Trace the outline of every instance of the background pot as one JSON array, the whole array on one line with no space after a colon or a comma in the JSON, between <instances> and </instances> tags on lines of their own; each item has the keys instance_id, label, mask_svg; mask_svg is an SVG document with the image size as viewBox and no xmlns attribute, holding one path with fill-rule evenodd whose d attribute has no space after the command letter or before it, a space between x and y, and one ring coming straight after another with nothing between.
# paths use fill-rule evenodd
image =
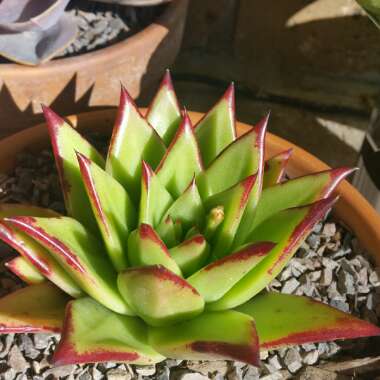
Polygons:
<instances>
[{"instance_id":1,"label":"background pot","mask_svg":"<svg viewBox=\"0 0 380 380\"><path fill-rule=\"evenodd\" d=\"M340 199L334 208L334 214L340 220L355 234L365 249L372 255L380 266L380 216L362 195L351 185L345 180L337 189ZM29 128L0 141L0 171L5 172L10 170L15 166L17 154L25 149L38 150L49 145L49 140L46 125L41 124L35 127ZM266 143L266 158L287 149L294 148L288 167L288 174L292 177L304 175L309 173L327 169L328 166L311 154L291 143L268 132ZM67 117L72 125L83 131L96 131L111 135L115 116L115 109L90 112ZM249 125L237 122L238 135L250 129ZM190 112L190 116L193 122L198 121L203 114Z\"/></svg>"},{"instance_id":2,"label":"background pot","mask_svg":"<svg viewBox=\"0 0 380 380\"><path fill-rule=\"evenodd\" d=\"M155 22L136 34L114 45L92 52L79 55L74 57L58 59L36 67L29 67L16 64L0 64L0 102L1 106L0 119L0 136L11 130L15 131L24 128L42 121L41 109L40 104L52 105L57 112L63 115L82 112L91 108L108 106L118 104L121 81L133 97L138 97L143 90L152 86L162 77L162 72L172 64L179 50L182 39L188 4L188 0L177 0L168 4L164 12Z\"/></svg>"}]
</instances>

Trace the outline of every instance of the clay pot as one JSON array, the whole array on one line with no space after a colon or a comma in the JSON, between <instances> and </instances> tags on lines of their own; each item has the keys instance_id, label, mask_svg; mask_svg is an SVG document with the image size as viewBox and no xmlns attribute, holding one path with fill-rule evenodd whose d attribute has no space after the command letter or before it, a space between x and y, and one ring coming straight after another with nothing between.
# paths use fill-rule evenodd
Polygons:
<instances>
[{"instance_id":1,"label":"clay pot","mask_svg":"<svg viewBox=\"0 0 380 380\"><path fill-rule=\"evenodd\" d=\"M123 83L133 97L138 97L144 89L154 87L162 76L165 69L172 64L180 48L189 0L177 0L168 4L162 15L153 23L138 33L114 45L92 52L73 57L54 60L36 67L32 67L15 64L0 64L0 102L1 106L0 119L0 136L11 133L42 121L41 108L41 103L51 105L59 113L63 115L82 112L95 108L116 105L119 99L120 83Z\"/></svg>"},{"instance_id":2,"label":"clay pot","mask_svg":"<svg viewBox=\"0 0 380 380\"><path fill-rule=\"evenodd\" d=\"M372 256L380 266L380 216L358 191L345 180L337 189L340 199L334 208L334 214L340 220L352 231L364 247ZM49 138L45 124L39 125L22 131L0 141L0 172L10 171L14 166L17 154L23 150L32 148L37 151L49 145ZM266 142L266 158L287 149L294 148L289 164L287 173L291 177L299 176L318 171L324 170L329 167L314 156L295 145L268 132ZM89 130L101 132L105 134L111 134L115 117L115 109L90 112L67 117L72 125L83 131ZM251 128L249 125L237 122L237 129L239 135ZM198 121L203 114L190 112L190 116L193 122Z\"/></svg>"}]
</instances>

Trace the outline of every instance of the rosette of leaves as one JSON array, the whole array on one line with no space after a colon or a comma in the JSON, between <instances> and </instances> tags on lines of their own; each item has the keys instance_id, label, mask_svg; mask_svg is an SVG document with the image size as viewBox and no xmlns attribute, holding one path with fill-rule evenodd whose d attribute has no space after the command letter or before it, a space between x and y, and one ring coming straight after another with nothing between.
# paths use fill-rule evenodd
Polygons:
<instances>
[{"instance_id":1,"label":"rosette of leaves","mask_svg":"<svg viewBox=\"0 0 380 380\"><path fill-rule=\"evenodd\" d=\"M64 13L65 8L70 0L2 0L0 3L0 55L18 63L30 65L36 65L48 61L72 42L76 35L77 28L75 22L69 14Z\"/></svg>"},{"instance_id":2,"label":"rosette of leaves","mask_svg":"<svg viewBox=\"0 0 380 380\"><path fill-rule=\"evenodd\" d=\"M151 364L167 358L190 359L230 359L258 365L260 348L269 349L296 344L380 334L378 327L308 298L265 291L266 286L279 274L317 222L321 220L337 199L332 194L338 183L352 171L348 168L333 169L284 181L284 171L291 152L286 151L264 162L264 150L267 116L239 138L235 133L234 89L232 85L212 109L194 127L186 111L181 112L168 72L144 117L123 88L107 157L103 157L84 137L46 106L44 110L68 215L59 215L50 210L27 205L3 204L0 209L0 237L21 254L6 265L29 285L0 299L0 332L60 331L63 335L52 360L56 365L113 360L139 364Z\"/></svg>"}]
</instances>

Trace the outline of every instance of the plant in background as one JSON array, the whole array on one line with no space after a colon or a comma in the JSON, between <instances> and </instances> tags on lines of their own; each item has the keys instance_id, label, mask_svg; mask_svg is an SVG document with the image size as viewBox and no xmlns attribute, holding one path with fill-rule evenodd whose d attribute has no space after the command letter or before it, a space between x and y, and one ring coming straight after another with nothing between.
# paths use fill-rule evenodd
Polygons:
<instances>
[{"instance_id":1,"label":"plant in background","mask_svg":"<svg viewBox=\"0 0 380 380\"><path fill-rule=\"evenodd\" d=\"M65 8L70 0L2 0L0 3L0 55L19 63L30 65L36 65L48 61L72 42L75 38L77 29L76 24L72 17L64 12Z\"/></svg>"},{"instance_id":2,"label":"plant in background","mask_svg":"<svg viewBox=\"0 0 380 380\"><path fill-rule=\"evenodd\" d=\"M378 27L380 27L380 0L357 0L357 1L366 12L370 18L376 25Z\"/></svg>"},{"instance_id":3,"label":"plant in background","mask_svg":"<svg viewBox=\"0 0 380 380\"><path fill-rule=\"evenodd\" d=\"M44 111L66 204L67 216L58 215L52 211L28 205L2 204L0 210L0 237L21 254L6 265L29 285L0 299L0 332L62 331L62 336L53 358L55 365L113 360L141 364L156 363L167 357L182 359L231 359L258 365L260 348L269 349L295 344L380 334L380 328L321 303L304 297L266 292L265 288L281 271L317 222L321 220L337 199L332 194L338 183L353 170L346 168L333 169L284 181L284 171L291 152L284 152L264 162L264 146L267 117L239 138L235 134L234 89L231 85L219 102L193 127L187 113L181 112L168 72L145 117L141 115L126 90L122 89L119 109L106 159L75 130L47 107Z\"/></svg>"}]
</instances>

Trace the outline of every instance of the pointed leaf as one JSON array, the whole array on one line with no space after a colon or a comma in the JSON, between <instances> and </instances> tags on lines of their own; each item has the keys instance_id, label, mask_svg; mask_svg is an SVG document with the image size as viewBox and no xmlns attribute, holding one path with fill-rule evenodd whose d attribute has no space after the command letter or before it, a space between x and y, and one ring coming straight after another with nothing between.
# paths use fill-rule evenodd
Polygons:
<instances>
[{"instance_id":1,"label":"pointed leaf","mask_svg":"<svg viewBox=\"0 0 380 380\"><path fill-rule=\"evenodd\" d=\"M13 218L6 218L7 221L27 234L44 246L81 287L87 293L99 302L114 311L124 314L131 314L131 312L119 294L116 283L116 274L101 244L77 221L69 217L51 218L15 217Z\"/></svg>"},{"instance_id":2,"label":"pointed leaf","mask_svg":"<svg viewBox=\"0 0 380 380\"><path fill-rule=\"evenodd\" d=\"M58 172L63 192L67 213L79 221L84 225L97 231L96 223L85 189L81 176L76 155L76 151L83 154L102 167L104 166L104 161L101 155L74 129L48 107L43 107L44 114L46 119L52 145Z\"/></svg>"},{"instance_id":3,"label":"pointed leaf","mask_svg":"<svg viewBox=\"0 0 380 380\"><path fill-rule=\"evenodd\" d=\"M176 274L181 275L181 271L175 261L171 257L167 248L153 228L147 224L141 224L139 228L131 233L128 242L128 255L130 263L134 266L140 266L161 264Z\"/></svg>"},{"instance_id":4,"label":"pointed leaf","mask_svg":"<svg viewBox=\"0 0 380 380\"><path fill-rule=\"evenodd\" d=\"M104 243L110 258L116 270L121 270L127 268L127 243L128 231L133 229L136 224L136 212L127 192L120 184L107 173L93 162L78 152L78 160L84 184L96 219L103 238Z\"/></svg>"},{"instance_id":5,"label":"pointed leaf","mask_svg":"<svg viewBox=\"0 0 380 380\"><path fill-rule=\"evenodd\" d=\"M2 220L0 222L0 239L12 247L31 264L45 277L55 284L59 288L74 298L82 296L83 292L73 279L68 275L62 267L52 255L41 245L24 233ZM0 204L0 218L22 215L27 216L57 216L57 214L51 210L41 208L33 206L29 206L12 204Z\"/></svg>"},{"instance_id":6,"label":"pointed leaf","mask_svg":"<svg viewBox=\"0 0 380 380\"><path fill-rule=\"evenodd\" d=\"M206 302L213 302L218 300L226 293L267 255L270 250L274 248L275 244L268 242L261 242L263 243L250 244L239 251L216 261L203 268L191 276L187 280L202 296Z\"/></svg>"},{"instance_id":7,"label":"pointed leaf","mask_svg":"<svg viewBox=\"0 0 380 380\"><path fill-rule=\"evenodd\" d=\"M175 198L179 197L189 185L193 177L198 175L202 170L202 163L197 142L189 117L185 111L182 122L176 134L165 155L156 170L157 175L160 181Z\"/></svg>"},{"instance_id":8,"label":"pointed leaf","mask_svg":"<svg viewBox=\"0 0 380 380\"><path fill-rule=\"evenodd\" d=\"M249 237L255 229L259 225L268 218L280 211L288 208L306 205L329 196L343 179L353 171L353 169L347 168L339 168L325 171L296 178L265 189L262 193L257 207L253 210L247 207L243 220L236 235L234 243L234 248L238 247L243 244L250 241Z\"/></svg>"},{"instance_id":9,"label":"pointed leaf","mask_svg":"<svg viewBox=\"0 0 380 380\"><path fill-rule=\"evenodd\" d=\"M106 169L115 179L123 185L136 205L139 200L141 177L141 165L143 159L155 169L166 149L164 144L157 133L147 122L139 112L134 102L124 87L122 88L118 113L113 132L107 158Z\"/></svg>"},{"instance_id":10,"label":"pointed leaf","mask_svg":"<svg viewBox=\"0 0 380 380\"><path fill-rule=\"evenodd\" d=\"M128 269L118 275L118 281L119 290L128 304L135 310L136 314L150 325L155 326L162 326L193 318L201 313L204 308L204 301L197 291L183 279L161 265L155 265Z\"/></svg>"},{"instance_id":11,"label":"pointed leaf","mask_svg":"<svg viewBox=\"0 0 380 380\"><path fill-rule=\"evenodd\" d=\"M153 127L161 137L165 144L169 146L181 121L181 113L177 98L174 90L170 74L171 73L167 70L162 81L159 89L149 107L146 117L147 120Z\"/></svg>"},{"instance_id":12,"label":"pointed leaf","mask_svg":"<svg viewBox=\"0 0 380 380\"><path fill-rule=\"evenodd\" d=\"M376 335L380 335L380 328L365 321L363 321L320 302L305 297L271 292L258 295L255 298L240 306L236 310L249 315L255 319L261 348L268 350L275 349L286 346L340 339L351 339Z\"/></svg>"},{"instance_id":13,"label":"pointed leaf","mask_svg":"<svg viewBox=\"0 0 380 380\"><path fill-rule=\"evenodd\" d=\"M177 235L177 229L175 224L169 214L161 223L160 223L156 229L156 231L159 236L162 240L168 249L178 244L179 240L179 238Z\"/></svg>"},{"instance_id":14,"label":"pointed leaf","mask_svg":"<svg viewBox=\"0 0 380 380\"><path fill-rule=\"evenodd\" d=\"M199 269L204 265L209 255L209 247L205 239L201 234L197 234L178 245L170 249L170 254L180 268L185 277L187 277L192 274Z\"/></svg>"},{"instance_id":15,"label":"pointed leaf","mask_svg":"<svg viewBox=\"0 0 380 380\"><path fill-rule=\"evenodd\" d=\"M0 299L0 333L5 333L38 332L44 331L49 332L60 332L64 316L65 306L69 300L68 296L48 281L40 284L27 286L7 295Z\"/></svg>"},{"instance_id":16,"label":"pointed leaf","mask_svg":"<svg viewBox=\"0 0 380 380\"><path fill-rule=\"evenodd\" d=\"M116 361L144 365L152 364L163 360L164 358L150 347L148 343L148 338L147 327L139 318L121 315L113 312L105 308L90 298L84 298L69 302L66 311L62 337L60 342L54 354L52 362L56 366L82 363Z\"/></svg>"},{"instance_id":17,"label":"pointed leaf","mask_svg":"<svg viewBox=\"0 0 380 380\"><path fill-rule=\"evenodd\" d=\"M217 156L220 152L236 139L235 122L235 105L234 84L232 83L223 96L218 102L199 122L195 127L195 133L198 141L201 154L205 167L207 167Z\"/></svg>"},{"instance_id":18,"label":"pointed leaf","mask_svg":"<svg viewBox=\"0 0 380 380\"><path fill-rule=\"evenodd\" d=\"M258 172L263 160L263 151L265 131L268 121L268 117L266 117L255 127L240 137L222 151L210 165L210 166L197 177L197 183L202 199L206 199L211 196L229 188L241 181L245 178Z\"/></svg>"},{"instance_id":19,"label":"pointed leaf","mask_svg":"<svg viewBox=\"0 0 380 380\"><path fill-rule=\"evenodd\" d=\"M259 263L236 284L220 299L213 303L208 304L209 310L221 310L235 307L247 301L257 294L269 284L271 280L278 275L308 235L316 223L321 220L337 199L335 198L328 198L310 205L286 210L280 212L269 219L258 227L250 238L251 242L269 241L273 241L277 243L274 249L271 250L260 263Z\"/></svg>"},{"instance_id":20,"label":"pointed leaf","mask_svg":"<svg viewBox=\"0 0 380 380\"><path fill-rule=\"evenodd\" d=\"M354 171L350 168L339 168L325 171L296 178L266 189L264 190L260 199L252 225L251 231L262 222L279 211L289 208L305 205L330 196L341 181Z\"/></svg>"},{"instance_id":21,"label":"pointed leaf","mask_svg":"<svg viewBox=\"0 0 380 380\"><path fill-rule=\"evenodd\" d=\"M165 212L173 202L172 197L162 184L156 175L152 170L148 164L143 161L142 166L142 175L141 192L139 216L139 224L144 223L149 224L155 227L160 223Z\"/></svg>"},{"instance_id":22,"label":"pointed leaf","mask_svg":"<svg viewBox=\"0 0 380 380\"><path fill-rule=\"evenodd\" d=\"M243 215L246 207L251 198L258 198L259 186L259 181L257 181L257 175L252 175L230 188L220 193L211 196L205 203L206 209L210 210L219 205L223 206L224 214L224 219L220 226L212 238L213 247L212 255L217 258L223 257L228 254Z\"/></svg>"},{"instance_id":23,"label":"pointed leaf","mask_svg":"<svg viewBox=\"0 0 380 380\"><path fill-rule=\"evenodd\" d=\"M194 179L185 191L180 197L175 200L168 210L167 210L163 219L164 220L169 216L175 221L179 220L181 223L184 230L185 231L194 226L200 227L202 222L204 219L204 208Z\"/></svg>"},{"instance_id":24,"label":"pointed leaf","mask_svg":"<svg viewBox=\"0 0 380 380\"><path fill-rule=\"evenodd\" d=\"M20 256L19 256L5 263L6 268L12 272L23 281L28 284L38 284L44 282L45 278L41 275L39 271L36 270L34 266L27 261L27 260Z\"/></svg>"},{"instance_id":25,"label":"pointed leaf","mask_svg":"<svg viewBox=\"0 0 380 380\"><path fill-rule=\"evenodd\" d=\"M217 230L224 220L224 207L220 205L219 205L210 210L206 217L206 221L204 231L203 233L206 238L207 241L211 241Z\"/></svg>"},{"instance_id":26,"label":"pointed leaf","mask_svg":"<svg viewBox=\"0 0 380 380\"><path fill-rule=\"evenodd\" d=\"M263 187L264 189L271 186L275 185L281 182L285 174L285 169L291 155L293 149L289 149L274 156L265 162L265 166L263 182Z\"/></svg>"},{"instance_id":27,"label":"pointed leaf","mask_svg":"<svg viewBox=\"0 0 380 380\"><path fill-rule=\"evenodd\" d=\"M191 320L166 327L150 327L149 332L149 343L162 354L171 358L187 360L235 360L256 366L259 365L259 345L255 325L252 318L244 314L233 311L225 311L221 312L207 312Z\"/></svg>"}]
</instances>

